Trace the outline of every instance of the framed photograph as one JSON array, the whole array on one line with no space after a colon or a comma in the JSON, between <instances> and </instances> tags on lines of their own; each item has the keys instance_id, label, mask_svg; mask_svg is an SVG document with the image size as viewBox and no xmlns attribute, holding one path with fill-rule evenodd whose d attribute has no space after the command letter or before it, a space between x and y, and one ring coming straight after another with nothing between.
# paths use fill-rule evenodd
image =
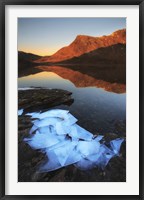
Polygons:
<instances>
[{"instance_id":1,"label":"framed photograph","mask_svg":"<svg viewBox=\"0 0 144 200\"><path fill-rule=\"evenodd\" d=\"M1 2L1 68L1 113L1 124L0 145L1 149L0 164L0 194L1 199L18 198L23 199L35 198L39 199L48 198L82 198L109 199L142 199L143 193L143 103L143 61L144 31L143 21L144 1L103 1L69 1L68 6L66 1L53 1L45 0L29 1L7 0Z\"/></svg>"}]
</instances>

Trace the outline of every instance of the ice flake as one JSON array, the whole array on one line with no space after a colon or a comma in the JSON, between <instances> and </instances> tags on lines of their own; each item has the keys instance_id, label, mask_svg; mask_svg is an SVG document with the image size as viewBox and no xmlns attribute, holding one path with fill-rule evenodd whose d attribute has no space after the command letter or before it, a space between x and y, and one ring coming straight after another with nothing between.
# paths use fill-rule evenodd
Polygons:
<instances>
[{"instance_id":1,"label":"ice flake","mask_svg":"<svg viewBox=\"0 0 144 200\"><path fill-rule=\"evenodd\" d=\"M52 132L51 131L51 127L49 126L44 126L39 128L38 129L39 133L44 134L51 134Z\"/></svg>"},{"instance_id":2,"label":"ice flake","mask_svg":"<svg viewBox=\"0 0 144 200\"><path fill-rule=\"evenodd\" d=\"M33 125L32 128L31 128L29 133L31 134L39 128L35 125Z\"/></svg>"},{"instance_id":3,"label":"ice flake","mask_svg":"<svg viewBox=\"0 0 144 200\"><path fill-rule=\"evenodd\" d=\"M100 167L100 168L104 169L104 168L108 163L111 158L115 156L114 152L106 146L105 145L101 145L100 151L98 152L99 156L99 158L98 159L94 161L95 165Z\"/></svg>"},{"instance_id":4,"label":"ice flake","mask_svg":"<svg viewBox=\"0 0 144 200\"><path fill-rule=\"evenodd\" d=\"M39 118L40 113L36 112L32 112L34 113L28 113L25 115L30 116L33 118Z\"/></svg>"},{"instance_id":5,"label":"ice flake","mask_svg":"<svg viewBox=\"0 0 144 200\"><path fill-rule=\"evenodd\" d=\"M62 167L59 161L57 155L53 152L55 151L52 151L46 150L46 154L48 158L48 161L44 164L41 165L39 169L39 172L47 172L56 170Z\"/></svg>"},{"instance_id":6,"label":"ice flake","mask_svg":"<svg viewBox=\"0 0 144 200\"><path fill-rule=\"evenodd\" d=\"M121 145L124 140L124 139L117 138L117 139L111 141L110 144L115 154L118 155L120 150Z\"/></svg>"},{"instance_id":7,"label":"ice flake","mask_svg":"<svg viewBox=\"0 0 144 200\"><path fill-rule=\"evenodd\" d=\"M75 123L76 130L77 128L78 137L81 139L87 140L91 141L93 137L93 134L83 128L76 124Z\"/></svg>"},{"instance_id":8,"label":"ice flake","mask_svg":"<svg viewBox=\"0 0 144 200\"><path fill-rule=\"evenodd\" d=\"M66 115L65 115L63 119L64 119L64 122L63 122L66 126L70 126L74 124L78 121L76 118L69 113Z\"/></svg>"},{"instance_id":9,"label":"ice flake","mask_svg":"<svg viewBox=\"0 0 144 200\"><path fill-rule=\"evenodd\" d=\"M70 128L69 136L71 136L73 138L79 138L79 133L78 135L77 129L75 125L72 125Z\"/></svg>"},{"instance_id":10,"label":"ice flake","mask_svg":"<svg viewBox=\"0 0 144 200\"><path fill-rule=\"evenodd\" d=\"M81 153L83 157L88 157L86 156L98 153L100 147L100 143L94 140L90 141L79 141L77 148L77 151L81 152Z\"/></svg>"},{"instance_id":11,"label":"ice flake","mask_svg":"<svg viewBox=\"0 0 144 200\"><path fill-rule=\"evenodd\" d=\"M57 122L61 121L61 119L52 117L48 118L45 118L40 120L36 120L34 123L34 125L38 126L36 127L41 127L50 125L55 126Z\"/></svg>"},{"instance_id":12,"label":"ice flake","mask_svg":"<svg viewBox=\"0 0 144 200\"><path fill-rule=\"evenodd\" d=\"M64 139L64 140L48 148L50 150L48 151L54 150L58 148L64 147L65 145L69 143L70 145L71 141L71 140L67 138Z\"/></svg>"},{"instance_id":13,"label":"ice flake","mask_svg":"<svg viewBox=\"0 0 144 200\"><path fill-rule=\"evenodd\" d=\"M76 167L82 170L89 170L93 168L95 166L94 163L84 158L83 157L80 161L74 164Z\"/></svg>"},{"instance_id":14,"label":"ice flake","mask_svg":"<svg viewBox=\"0 0 144 200\"><path fill-rule=\"evenodd\" d=\"M18 91L23 90L28 90L37 89L35 88L29 87L26 87L22 88L18 88Z\"/></svg>"},{"instance_id":15,"label":"ice flake","mask_svg":"<svg viewBox=\"0 0 144 200\"><path fill-rule=\"evenodd\" d=\"M56 136L55 136L52 134L43 134L38 132L40 131L36 131L36 135L35 133L31 139L30 137L30 141L29 139L28 143L32 148L37 149L41 149L49 147L54 145L58 143L59 143L59 141Z\"/></svg>"},{"instance_id":16,"label":"ice flake","mask_svg":"<svg viewBox=\"0 0 144 200\"><path fill-rule=\"evenodd\" d=\"M64 166L66 161L74 148L77 144L77 142L70 142L70 143L63 146L54 150L55 154L56 154L59 161L62 166Z\"/></svg>"},{"instance_id":17,"label":"ice flake","mask_svg":"<svg viewBox=\"0 0 144 200\"><path fill-rule=\"evenodd\" d=\"M18 110L18 116L22 115L23 111L23 109L19 109L21 110Z\"/></svg>"},{"instance_id":18,"label":"ice flake","mask_svg":"<svg viewBox=\"0 0 144 200\"><path fill-rule=\"evenodd\" d=\"M58 135L66 135L67 133L63 127L61 122L57 122L55 128Z\"/></svg>"},{"instance_id":19,"label":"ice flake","mask_svg":"<svg viewBox=\"0 0 144 200\"><path fill-rule=\"evenodd\" d=\"M73 164L81 160L82 158L82 157L81 153L76 150L76 147L74 147L74 148L70 154L69 155L65 163L65 166Z\"/></svg>"},{"instance_id":20,"label":"ice flake","mask_svg":"<svg viewBox=\"0 0 144 200\"><path fill-rule=\"evenodd\" d=\"M56 117L61 118L63 119L66 118L66 117L69 112L70 111L58 109L53 109L55 110L50 110L42 113L39 115L39 119L41 119L49 117L55 117L58 118Z\"/></svg>"},{"instance_id":21,"label":"ice flake","mask_svg":"<svg viewBox=\"0 0 144 200\"><path fill-rule=\"evenodd\" d=\"M101 141L104 136L100 135L99 135L93 139L98 142Z\"/></svg>"}]
</instances>

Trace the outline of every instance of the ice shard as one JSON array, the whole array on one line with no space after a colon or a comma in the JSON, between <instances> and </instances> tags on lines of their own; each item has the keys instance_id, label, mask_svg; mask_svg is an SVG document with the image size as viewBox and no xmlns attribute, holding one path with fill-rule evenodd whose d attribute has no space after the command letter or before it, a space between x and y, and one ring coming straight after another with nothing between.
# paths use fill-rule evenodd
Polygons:
<instances>
[{"instance_id":1,"label":"ice shard","mask_svg":"<svg viewBox=\"0 0 144 200\"><path fill-rule=\"evenodd\" d=\"M23 111L23 109L19 109L18 112L18 116L22 115Z\"/></svg>"},{"instance_id":2,"label":"ice shard","mask_svg":"<svg viewBox=\"0 0 144 200\"><path fill-rule=\"evenodd\" d=\"M47 133L46 135L45 133L43 134L39 133L39 131L36 131L36 132L31 139L30 137L29 140L27 142L32 148L36 149L40 149L47 148L56 144L60 142L59 141L57 137L55 135Z\"/></svg>"},{"instance_id":3,"label":"ice shard","mask_svg":"<svg viewBox=\"0 0 144 200\"><path fill-rule=\"evenodd\" d=\"M69 143L68 143L65 145L59 148L56 148L54 151L57 156L59 161L62 166L64 166L66 161L70 155L74 148L77 144L77 142L71 142Z\"/></svg>"},{"instance_id":4,"label":"ice shard","mask_svg":"<svg viewBox=\"0 0 144 200\"><path fill-rule=\"evenodd\" d=\"M48 159L48 161L43 164L42 163L39 169L39 172L47 172L56 170L62 167L59 161L57 155L53 152L55 151L52 151L46 150L46 154Z\"/></svg>"},{"instance_id":5,"label":"ice shard","mask_svg":"<svg viewBox=\"0 0 144 200\"><path fill-rule=\"evenodd\" d=\"M88 156L88 155L92 155L97 153L99 152L100 144L100 143L94 140L90 141L79 141L78 145L77 146L77 151L79 151L82 155L84 158Z\"/></svg>"},{"instance_id":6,"label":"ice shard","mask_svg":"<svg viewBox=\"0 0 144 200\"><path fill-rule=\"evenodd\" d=\"M120 149L121 145L124 140L124 139L117 138L117 139L111 141L110 144L115 154L119 154Z\"/></svg>"},{"instance_id":7,"label":"ice shard","mask_svg":"<svg viewBox=\"0 0 144 200\"><path fill-rule=\"evenodd\" d=\"M95 166L94 163L89 160L85 158L82 158L80 161L75 164L75 168L76 167L82 170L89 170L93 168Z\"/></svg>"},{"instance_id":8,"label":"ice shard","mask_svg":"<svg viewBox=\"0 0 144 200\"><path fill-rule=\"evenodd\" d=\"M49 110L45 112L39 113L39 114L38 118L41 119L43 119L49 117L55 117L58 118L56 117L63 119L64 119L69 116L66 115L70 112L66 110L57 109L53 109L55 110Z\"/></svg>"},{"instance_id":9,"label":"ice shard","mask_svg":"<svg viewBox=\"0 0 144 200\"><path fill-rule=\"evenodd\" d=\"M73 138L76 138L86 140L92 140L93 136L93 134L92 134L88 131L80 127L79 125L75 124L71 126L70 129L69 135Z\"/></svg>"},{"instance_id":10,"label":"ice shard","mask_svg":"<svg viewBox=\"0 0 144 200\"><path fill-rule=\"evenodd\" d=\"M48 118L44 118L41 120L36 120L34 121L34 125L38 127L42 127L50 125L55 126L58 122L63 121L61 119L53 117L46 117Z\"/></svg>"}]
</instances>

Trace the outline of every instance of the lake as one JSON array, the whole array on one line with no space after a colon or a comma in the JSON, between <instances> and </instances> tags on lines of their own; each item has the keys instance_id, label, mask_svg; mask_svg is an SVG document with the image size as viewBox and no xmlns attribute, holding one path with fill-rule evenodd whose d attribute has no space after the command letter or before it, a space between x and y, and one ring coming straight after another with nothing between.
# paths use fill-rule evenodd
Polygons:
<instances>
[{"instance_id":1,"label":"lake","mask_svg":"<svg viewBox=\"0 0 144 200\"><path fill-rule=\"evenodd\" d=\"M72 92L72 97L74 100L73 104L69 106L63 105L57 108L68 109L78 120L78 124L88 130L94 134L100 134L113 133L125 135L126 127L126 93L116 93L110 90L106 92L106 88L109 88L109 83L102 81L97 80L93 77L79 72L64 68L58 67L50 67L46 70L39 66L40 72L33 74L26 75L18 79L18 88L29 87L40 87L56 89L63 89Z\"/></svg>"}]
</instances>

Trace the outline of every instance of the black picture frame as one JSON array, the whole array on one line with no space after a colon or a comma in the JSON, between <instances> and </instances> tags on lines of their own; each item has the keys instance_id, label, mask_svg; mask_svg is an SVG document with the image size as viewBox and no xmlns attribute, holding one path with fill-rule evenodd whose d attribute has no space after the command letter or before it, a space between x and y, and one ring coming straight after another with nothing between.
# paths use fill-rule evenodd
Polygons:
<instances>
[{"instance_id":1,"label":"black picture frame","mask_svg":"<svg viewBox=\"0 0 144 200\"><path fill-rule=\"evenodd\" d=\"M144 125L143 121L144 107L144 96L143 87L144 83L143 79L144 73L143 66L144 68L144 55L143 57L144 49L144 0L88 0L90 1L84 0L68 0L70 1L62 0L6 0L0 0L0 53L1 57L0 64L0 106L0 148L0 199L12 199L10 200L17 199L64 199L69 198L73 199L82 198L104 199L102 200L108 199L113 200L119 199L136 200L144 198L144 188L143 179L144 175L143 171L144 165L144 158L143 160L144 154L143 155L144 148L143 141L144 135L143 137ZM102 195L88 196L90 195L84 196L68 196L42 195L37 196L35 195L15 195L13 196L5 195L5 147L6 149L5 142L5 127L6 123L5 116L5 86L5 5L139 5L139 44L140 51L139 58L139 95L139 138L140 136L139 145L139 161L140 159L139 166L140 171L139 178L139 195L120 195L122 196L114 195Z\"/></svg>"}]
</instances>

